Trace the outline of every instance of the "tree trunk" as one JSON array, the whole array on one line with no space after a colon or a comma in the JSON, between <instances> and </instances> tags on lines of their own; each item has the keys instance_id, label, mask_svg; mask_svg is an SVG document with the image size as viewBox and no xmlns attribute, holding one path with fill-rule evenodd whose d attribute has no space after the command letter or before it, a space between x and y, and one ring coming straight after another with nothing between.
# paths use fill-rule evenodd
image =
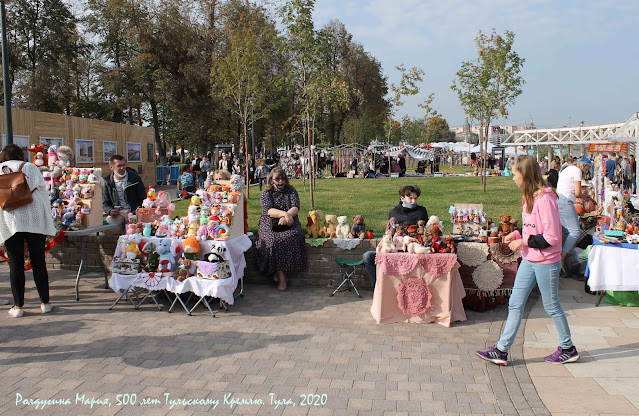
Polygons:
<instances>
[{"instance_id":1,"label":"tree trunk","mask_svg":"<svg viewBox=\"0 0 639 416\"><path fill-rule=\"evenodd\" d=\"M310 193L310 203L312 209L314 206L314 179L315 175L314 162L314 156L312 146L312 140L310 120L310 116L308 108L305 113L307 133L309 154L309 162L310 160L309 169L309 177L310 181L309 185Z\"/></svg>"},{"instance_id":2,"label":"tree trunk","mask_svg":"<svg viewBox=\"0 0 639 416\"><path fill-rule=\"evenodd\" d=\"M246 175L246 181L245 179L246 185L246 198L249 199L250 188L249 185L250 185L249 178L249 167L247 139L247 122L245 119L243 131L244 135L244 142L245 162L244 171Z\"/></svg>"},{"instance_id":3,"label":"tree trunk","mask_svg":"<svg viewBox=\"0 0 639 416\"><path fill-rule=\"evenodd\" d=\"M160 161L160 165L166 165L167 161L165 148L162 141L160 137L160 130L157 105L156 101L154 99L150 99L150 104L152 112L152 118L154 131L154 135L157 152L158 152Z\"/></svg>"}]
</instances>

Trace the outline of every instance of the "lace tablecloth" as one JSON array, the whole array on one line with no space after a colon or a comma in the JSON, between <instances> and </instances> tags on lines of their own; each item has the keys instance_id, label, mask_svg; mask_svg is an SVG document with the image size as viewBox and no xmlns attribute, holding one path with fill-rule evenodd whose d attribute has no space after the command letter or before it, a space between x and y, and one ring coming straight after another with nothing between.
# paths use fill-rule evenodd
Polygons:
<instances>
[{"instance_id":1,"label":"lace tablecloth","mask_svg":"<svg viewBox=\"0 0 639 416\"><path fill-rule=\"evenodd\" d=\"M399 322L422 323L435 322L447 327L453 322L467 320L462 302L465 293L458 269L459 265L455 254L421 254L399 253L376 253L377 277L371 312L377 323L395 323ZM424 284L416 284L402 285L403 279L415 279L423 279ZM424 312L414 315L409 311L415 311ZM423 305L411 304L411 302L423 303Z\"/></svg>"}]
</instances>

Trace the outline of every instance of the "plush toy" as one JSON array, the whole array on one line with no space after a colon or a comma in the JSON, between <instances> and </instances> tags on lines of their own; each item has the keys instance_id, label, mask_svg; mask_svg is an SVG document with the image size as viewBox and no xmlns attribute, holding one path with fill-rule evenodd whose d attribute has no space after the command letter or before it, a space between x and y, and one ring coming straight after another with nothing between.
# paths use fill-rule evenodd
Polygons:
<instances>
[{"instance_id":1,"label":"plush toy","mask_svg":"<svg viewBox=\"0 0 639 416\"><path fill-rule=\"evenodd\" d=\"M152 242L147 242L143 241L139 243L139 248L141 252L141 265L143 266L147 264L148 257L150 253L155 251L156 245ZM155 271L157 267L157 265L155 269L154 267L151 271Z\"/></svg>"},{"instance_id":2,"label":"plush toy","mask_svg":"<svg viewBox=\"0 0 639 416\"><path fill-rule=\"evenodd\" d=\"M443 249L441 238L442 234L442 231L439 223L435 223L431 226L431 230L430 232L432 240L431 247L430 247L433 253L441 253Z\"/></svg>"},{"instance_id":3,"label":"plush toy","mask_svg":"<svg viewBox=\"0 0 639 416\"><path fill-rule=\"evenodd\" d=\"M446 246L443 250L443 252L448 253L456 253L456 246L454 242L452 237L449 236L444 239Z\"/></svg>"},{"instance_id":4,"label":"plush toy","mask_svg":"<svg viewBox=\"0 0 639 416\"><path fill-rule=\"evenodd\" d=\"M30 152L34 154L32 162L37 166L39 167L44 165L43 155L45 146L47 146L45 144L41 144L37 146L33 143L27 150ZM40 158L41 164L37 163L38 159L38 155L40 152Z\"/></svg>"},{"instance_id":5,"label":"plush toy","mask_svg":"<svg viewBox=\"0 0 639 416\"><path fill-rule=\"evenodd\" d=\"M325 216L325 220L327 224L327 225L324 229L324 235L328 238L335 238L336 236L337 224L337 215L328 214Z\"/></svg>"},{"instance_id":6,"label":"plush toy","mask_svg":"<svg viewBox=\"0 0 639 416\"><path fill-rule=\"evenodd\" d=\"M407 247L407 252L409 253L422 254L426 254L431 252L431 248L422 246L418 241L414 241L410 243L409 243Z\"/></svg>"},{"instance_id":7,"label":"plush toy","mask_svg":"<svg viewBox=\"0 0 639 416\"><path fill-rule=\"evenodd\" d=\"M44 168L46 169L45 165L44 156L42 152L38 152L35 157L35 159L33 163L39 168Z\"/></svg>"},{"instance_id":8,"label":"plush toy","mask_svg":"<svg viewBox=\"0 0 639 416\"><path fill-rule=\"evenodd\" d=\"M175 264L175 258L171 252L171 241L168 239L160 240L156 249L159 255L159 263L157 271L160 272L171 272Z\"/></svg>"},{"instance_id":9,"label":"plush toy","mask_svg":"<svg viewBox=\"0 0 639 416\"><path fill-rule=\"evenodd\" d=\"M200 253L200 246L196 236L192 235L187 237L183 242L182 245L185 257L191 260L197 260Z\"/></svg>"},{"instance_id":10,"label":"plush toy","mask_svg":"<svg viewBox=\"0 0 639 416\"><path fill-rule=\"evenodd\" d=\"M136 224L128 224L127 227L126 233L127 235L131 235L135 234L136 228Z\"/></svg>"},{"instance_id":11,"label":"plush toy","mask_svg":"<svg viewBox=\"0 0 639 416\"><path fill-rule=\"evenodd\" d=\"M222 260L226 260L225 255L225 254L227 250L226 246L222 243L217 242L212 248L212 253L214 253L218 255Z\"/></svg>"},{"instance_id":12,"label":"plush toy","mask_svg":"<svg viewBox=\"0 0 639 416\"><path fill-rule=\"evenodd\" d=\"M324 237L325 235L324 231L322 226L323 216L322 212L318 210L310 211L307 218L307 229L306 238L313 238Z\"/></svg>"},{"instance_id":13,"label":"plush toy","mask_svg":"<svg viewBox=\"0 0 639 416\"><path fill-rule=\"evenodd\" d=\"M378 245L376 249L377 252L388 253L392 253L397 252L397 248L393 242L393 238L391 234L386 234L382 239Z\"/></svg>"},{"instance_id":14,"label":"plush toy","mask_svg":"<svg viewBox=\"0 0 639 416\"><path fill-rule=\"evenodd\" d=\"M151 223L146 223L144 224L143 233L142 231L143 236L147 237L151 236Z\"/></svg>"},{"instance_id":15,"label":"plush toy","mask_svg":"<svg viewBox=\"0 0 639 416\"><path fill-rule=\"evenodd\" d=\"M209 221L215 221L219 224L220 219L219 216L221 208L219 205L213 205L212 207L211 205L210 212Z\"/></svg>"},{"instance_id":16,"label":"plush toy","mask_svg":"<svg viewBox=\"0 0 639 416\"><path fill-rule=\"evenodd\" d=\"M340 216L336 218L338 223L336 233L336 238L340 238L344 239L350 237L350 228L347 221L347 217L345 216Z\"/></svg>"},{"instance_id":17,"label":"plush toy","mask_svg":"<svg viewBox=\"0 0 639 416\"><path fill-rule=\"evenodd\" d=\"M386 227L386 233L390 233L391 236L394 236L398 223L395 217L391 217L388 221Z\"/></svg>"},{"instance_id":18,"label":"plush toy","mask_svg":"<svg viewBox=\"0 0 639 416\"><path fill-rule=\"evenodd\" d=\"M131 234L125 241L126 246L124 250L126 258L131 260L135 259L142 254L138 246L141 241L141 236L135 234Z\"/></svg>"},{"instance_id":19,"label":"plush toy","mask_svg":"<svg viewBox=\"0 0 639 416\"><path fill-rule=\"evenodd\" d=\"M366 235L366 227L364 221L364 216L360 214L352 216L353 221L353 225L351 229L351 237L354 238L364 239Z\"/></svg>"},{"instance_id":20,"label":"plush toy","mask_svg":"<svg viewBox=\"0 0 639 416\"><path fill-rule=\"evenodd\" d=\"M500 217L501 221L498 228L498 233L507 235L513 232L516 224L517 224L518 220L516 219L512 219L510 215L501 215Z\"/></svg>"},{"instance_id":21,"label":"plush toy","mask_svg":"<svg viewBox=\"0 0 639 416\"><path fill-rule=\"evenodd\" d=\"M192 272L194 268L194 262L188 259L181 257L178 262L179 264L177 275L173 275L175 279L181 282L185 280L194 274Z\"/></svg>"},{"instance_id":22,"label":"plush toy","mask_svg":"<svg viewBox=\"0 0 639 416\"><path fill-rule=\"evenodd\" d=\"M423 236L425 232L426 228L426 221L422 220L419 220L417 223L417 228L418 226L417 232L418 234Z\"/></svg>"},{"instance_id":23,"label":"plush toy","mask_svg":"<svg viewBox=\"0 0 639 416\"><path fill-rule=\"evenodd\" d=\"M48 158L47 163L47 165L51 171L56 165L57 159L58 161L57 152L56 154L57 147L56 145L52 145L48 147L47 154Z\"/></svg>"},{"instance_id":24,"label":"plush toy","mask_svg":"<svg viewBox=\"0 0 639 416\"><path fill-rule=\"evenodd\" d=\"M57 148L58 165L64 169L65 168L72 166L72 162L74 154L72 149L68 146L63 145Z\"/></svg>"},{"instance_id":25,"label":"plush toy","mask_svg":"<svg viewBox=\"0 0 639 416\"><path fill-rule=\"evenodd\" d=\"M196 234L197 240L202 241L207 240L209 232L208 231L208 227L206 223L200 225Z\"/></svg>"}]
</instances>

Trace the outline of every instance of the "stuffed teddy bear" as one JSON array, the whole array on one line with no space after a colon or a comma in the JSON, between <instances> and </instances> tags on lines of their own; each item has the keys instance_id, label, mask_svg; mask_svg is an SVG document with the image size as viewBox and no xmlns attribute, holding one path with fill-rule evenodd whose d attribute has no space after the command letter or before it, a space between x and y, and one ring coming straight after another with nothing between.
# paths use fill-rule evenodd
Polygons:
<instances>
[{"instance_id":1,"label":"stuffed teddy bear","mask_svg":"<svg viewBox=\"0 0 639 416\"><path fill-rule=\"evenodd\" d=\"M316 238L325 236L322 224L323 218L323 214L320 210L309 211L307 219L307 229L306 238Z\"/></svg>"},{"instance_id":2,"label":"stuffed teddy bear","mask_svg":"<svg viewBox=\"0 0 639 416\"><path fill-rule=\"evenodd\" d=\"M388 221L386 227L386 231L387 235L389 232L391 236L394 236L396 229L398 225L397 219L395 217L391 217Z\"/></svg>"},{"instance_id":3,"label":"stuffed teddy bear","mask_svg":"<svg viewBox=\"0 0 639 416\"><path fill-rule=\"evenodd\" d=\"M379 244L377 245L376 250L377 252L386 253L392 253L397 252L397 248L393 242L393 238L391 234L386 234L381 240Z\"/></svg>"},{"instance_id":4,"label":"stuffed teddy bear","mask_svg":"<svg viewBox=\"0 0 639 416\"><path fill-rule=\"evenodd\" d=\"M350 228L347 221L347 217L345 216L341 216L337 217L337 223L338 223L336 231L336 238L340 238L343 239L350 238Z\"/></svg>"},{"instance_id":5,"label":"stuffed teddy bear","mask_svg":"<svg viewBox=\"0 0 639 416\"><path fill-rule=\"evenodd\" d=\"M142 253L139 248L139 244L141 241L141 236L137 234L133 234L128 236L124 242L126 245L125 250L124 248L125 257L130 260L136 259L139 255L140 257Z\"/></svg>"},{"instance_id":6,"label":"stuffed teddy bear","mask_svg":"<svg viewBox=\"0 0 639 416\"><path fill-rule=\"evenodd\" d=\"M501 221L498 227L498 233L507 235L513 232L515 227L515 224L519 221L516 219L512 219L510 215L501 215L500 217Z\"/></svg>"},{"instance_id":7,"label":"stuffed teddy bear","mask_svg":"<svg viewBox=\"0 0 639 416\"><path fill-rule=\"evenodd\" d=\"M406 252L410 253L421 254L426 254L431 252L431 248L423 246L417 241L413 241L408 244Z\"/></svg>"},{"instance_id":8,"label":"stuffed teddy bear","mask_svg":"<svg viewBox=\"0 0 639 416\"><path fill-rule=\"evenodd\" d=\"M328 226L324 228L324 235L328 238L335 238L336 236L337 224L337 215L328 214L325 216L325 220Z\"/></svg>"},{"instance_id":9,"label":"stuffed teddy bear","mask_svg":"<svg viewBox=\"0 0 639 416\"><path fill-rule=\"evenodd\" d=\"M434 223L431 227L431 231L430 231L432 242L430 247L433 253L441 253L443 249L441 238L442 234L442 231L439 223Z\"/></svg>"},{"instance_id":10,"label":"stuffed teddy bear","mask_svg":"<svg viewBox=\"0 0 639 416\"><path fill-rule=\"evenodd\" d=\"M366 235L366 227L364 221L364 216L360 214L352 216L353 221L353 225L351 229L351 237L354 238L364 239Z\"/></svg>"}]
</instances>

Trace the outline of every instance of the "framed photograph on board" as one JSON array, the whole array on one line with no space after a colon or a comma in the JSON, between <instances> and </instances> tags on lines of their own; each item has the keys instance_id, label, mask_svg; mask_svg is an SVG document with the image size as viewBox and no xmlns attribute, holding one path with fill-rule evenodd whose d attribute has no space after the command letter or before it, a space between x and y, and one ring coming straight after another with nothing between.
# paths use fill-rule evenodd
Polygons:
<instances>
[{"instance_id":1,"label":"framed photograph on board","mask_svg":"<svg viewBox=\"0 0 639 416\"><path fill-rule=\"evenodd\" d=\"M128 142L126 143L127 149L126 147L127 155L127 162L141 162L141 143L136 143Z\"/></svg>"},{"instance_id":2,"label":"framed photograph on board","mask_svg":"<svg viewBox=\"0 0 639 416\"><path fill-rule=\"evenodd\" d=\"M109 163L111 157L117 153L117 142L113 141L103 141L103 162L108 163Z\"/></svg>"},{"instance_id":3,"label":"framed photograph on board","mask_svg":"<svg viewBox=\"0 0 639 416\"><path fill-rule=\"evenodd\" d=\"M56 146L56 149L63 145L63 139L61 138L46 137L40 136L40 144L44 143L46 145L45 148L45 152L47 151L49 147L53 145Z\"/></svg>"},{"instance_id":4,"label":"framed photograph on board","mask_svg":"<svg viewBox=\"0 0 639 416\"><path fill-rule=\"evenodd\" d=\"M28 149L30 145L29 142L29 136L21 135L15 135L14 133L13 138L13 143L17 145L22 149L25 154L25 158L26 157L33 154L28 153L27 149ZM5 134L3 132L2 137L2 148L4 148L7 144L7 139ZM31 159L31 157L28 158Z\"/></svg>"},{"instance_id":5,"label":"framed photograph on board","mask_svg":"<svg viewBox=\"0 0 639 416\"><path fill-rule=\"evenodd\" d=\"M75 157L76 163L94 163L94 140L75 139L75 151L76 155Z\"/></svg>"}]
</instances>

